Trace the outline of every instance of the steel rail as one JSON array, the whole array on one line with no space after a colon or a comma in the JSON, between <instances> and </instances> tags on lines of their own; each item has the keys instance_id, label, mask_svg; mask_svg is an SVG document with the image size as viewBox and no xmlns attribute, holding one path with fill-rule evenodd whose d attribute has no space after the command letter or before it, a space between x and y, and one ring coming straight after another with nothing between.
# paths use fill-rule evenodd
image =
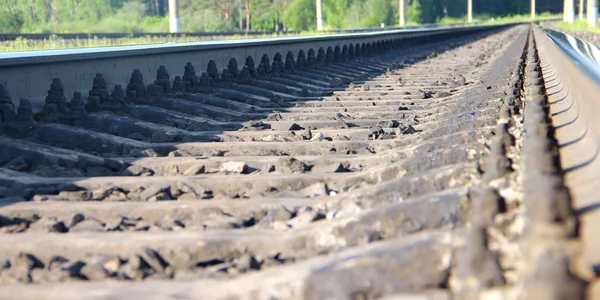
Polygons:
<instances>
[{"instance_id":1,"label":"steel rail","mask_svg":"<svg viewBox=\"0 0 600 300\"><path fill-rule=\"evenodd\" d=\"M0 41L14 41L20 38L30 40L39 40L55 38L66 39L71 39L106 38L110 39L129 38L152 37L216 37L239 36L252 36L271 35L275 34L280 35L297 35L302 31L293 30L291 31L241 31L219 32L185 32L179 33L157 32L142 32L120 33L103 32L93 33L95 32L87 33L12 33L0 34ZM401 26L370 27L364 28L337 28L324 30L320 33L351 33L373 31L432 28L445 28L480 25L485 22L478 21L471 23L462 22L452 23L430 23L413 25Z\"/></svg>"},{"instance_id":2,"label":"steel rail","mask_svg":"<svg viewBox=\"0 0 600 300\"><path fill-rule=\"evenodd\" d=\"M587 279L595 278L595 271L600 263L600 254L597 250L600 245L597 241L597 229L600 225L600 217L596 210L600 205L600 193L598 193L598 183L600 179L600 119L596 116L600 110L600 67L598 63L599 49L595 46L561 32L536 28L534 32L541 64L552 123L555 129L554 134L559 146L560 162L564 175L565 184L570 190L572 206L580 221L580 237L582 244L582 257L575 267L577 275Z\"/></svg>"},{"instance_id":3,"label":"steel rail","mask_svg":"<svg viewBox=\"0 0 600 300\"><path fill-rule=\"evenodd\" d=\"M11 101L16 105L21 98L30 100L36 113L42 110L49 86L54 78L60 78L67 96L78 91L85 95L90 90L93 80L97 73L103 74L109 87L117 85L126 86L134 69L139 69L147 83L157 75L157 69L162 66L171 71L172 75L178 75L189 62L198 70L207 70L209 61L213 60L219 69L226 68L231 61L242 64L251 56L257 65L263 55L273 57L278 53L284 56L291 52L295 57L302 49L306 54L311 49L316 52L322 49L329 52L340 51L361 45L361 49L370 49L373 53L383 51L393 43L397 45L409 44L415 41L426 41L443 39L488 30L504 28L512 25L489 26L474 26L445 29L436 28L432 29L397 30L390 31L276 38L186 43L171 45L150 45L98 48L8 53L0 55L0 83L10 90Z\"/></svg>"},{"instance_id":4,"label":"steel rail","mask_svg":"<svg viewBox=\"0 0 600 300\"><path fill-rule=\"evenodd\" d=\"M105 38L109 39L150 37L210 37L235 36L239 35L246 36L256 36L276 34L297 34L301 31L274 32L276 31L234 31L230 32L204 32L164 33L151 32L113 33L102 32L94 33L14 33L0 34L0 41L14 41L20 38L30 40L39 40L55 38L68 39L85 39L97 37L101 39Z\"/></svg>"}]
</instances>

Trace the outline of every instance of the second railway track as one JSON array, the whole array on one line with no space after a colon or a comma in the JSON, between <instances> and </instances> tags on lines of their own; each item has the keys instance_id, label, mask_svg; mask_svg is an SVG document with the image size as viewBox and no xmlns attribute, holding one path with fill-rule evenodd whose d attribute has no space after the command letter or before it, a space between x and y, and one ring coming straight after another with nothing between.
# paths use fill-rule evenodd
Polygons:
<instances>
[{"instance_id":1,"label":"second railway track","mask_svg":"<svg viewBox=\"0 0 600 300\"><path fill-rule=\"evenodd\" d=\"M8 118L8 93L3 91L3 134L0 138L0 249L0 298L71 299L188 299L476 299L487 296L510 299L575 299L583 297L584 282L572 274L573 244L577 244L576 219L571 210L569 194L559 162L559 141L555 140L545 96L546 90L537 42L529 25L495 28L455 38L406 45L380 43L381 54L366 56L366 48L308 49L297 57L276 55L271 63L267 57L247 61L242 70L232 61L219 79L210 63L206 74L197 75L190 64L184 76L169 80L162 69L147 95L129 104L140 87L139 73L134 72L129 88L107 87L103 76L97 75L86 102L79 93L68 103L60 79L52 82L43 112L33 117L32 105L25 99ZM160 94L168 86L173 91ZM315 67L315 61L328 63Z\"/></svg>"}]
</instances>

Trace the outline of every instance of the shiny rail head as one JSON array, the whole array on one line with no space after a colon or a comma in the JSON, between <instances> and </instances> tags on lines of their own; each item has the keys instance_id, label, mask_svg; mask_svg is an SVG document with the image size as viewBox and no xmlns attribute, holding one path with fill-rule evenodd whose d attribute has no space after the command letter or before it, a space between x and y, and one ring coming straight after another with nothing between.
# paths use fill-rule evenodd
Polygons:
<instances>
[{"instance_id":1,"label":"shiny rail head","mask_svg":"<svg viewBox=\"0 0 600 300\"><path fill-rule=\"evenodd\" d=\"M51 62L109 57L134 56L154 54L168 54L193 51L210 50L226 50L234 48L254 47L258 46L265 47L279 45L290 45L311 42L324 42L353 39L358 39L395 37L399 38L408 37L419 37L443 32L454 33L466 30L484 30L490 28L506 26L502 25L460 26L453 27L398 29L374 32L357 32L335 33L305 36L292 36L261 38L234 40L191 42L172 44L160 44L102 47L74 49L68 49L33 51L0 53L0 67L28 64L37 64Z\"/></svg>"},{"instance_id":2,"label":"shiny rail head","mask_svg":"<svg viewBox=\"0 0 600 300\"><path fill-rule=\"evenodd\" d=\"M577 63L578 69L596 82L596 84L600 85L600 48L592 44L568 34L550 29L542 29L544 33L548 36L561 51L571 59Z\"/></svg>"}]
</instances>

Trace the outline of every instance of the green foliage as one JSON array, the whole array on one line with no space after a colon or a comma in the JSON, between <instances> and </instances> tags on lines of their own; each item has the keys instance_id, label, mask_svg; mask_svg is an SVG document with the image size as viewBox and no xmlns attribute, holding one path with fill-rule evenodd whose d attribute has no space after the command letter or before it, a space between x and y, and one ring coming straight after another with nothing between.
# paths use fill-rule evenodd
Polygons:
<instances>
[{"instance_id":1,"label":"green foliage","mask_svg":"<svg viewBox=\"0 0 600 300\"><path fill-rule=\"evenodd\" d=\"M304 31L309 30L314 30L316 27L315 21L316 19L316 5L314 0L293 0L288 8L285 13L282 19L286 24L290 30L300 30Z\"/></svg>"},{"instance_id":2,"label":"green foliage","mask_svg":"<svg viewBox=\"0 0 600 300\"><path fill-rule=\"evenodd\" d=\"M169 31L168 12L168 0L0 0L0 32L53 32L57 33L76 32L164 32ZM316 23L315 0L179 0L180 27L182 31L245 31L314 30ZM398 0L322 0L324 24L325 28L351 28L398 24ZM467 0L406 0L406 19L408 24L440 22L462 22L465 18ZM512 15L525 15L529 13L529 0L473 0L473 10L478 18L487 20L493 17ZM539 11L558 12L562 11L562 0L536 0Z\"/></svg>"},{"instance_id":3,"label":"green foliage","mask_svg":"<svg viewBox=\"0 0 600 300\"><path fill-rule=\"evenodd\" d=\"M343 0L329 1L325 0L327 1L322 1L323 9L323 16L325 27L330 28L345 28L345 23L344 21L346 17L345 14L349 7L349 0Z\"/></svg>"},{"instance_id":4,"label":"green foliage","mask_svg":"<svg viewBox=\"0 0 600 300\"><path fill-rule=\"evenodd\" d=\"M421 23L422 19L421 20L422 12L421 6L419 0L413 0L409 5L407 10L406 11L406 19L408 24L416 24Z\"/></svg>"},{"instance_id":5,"label":"green foliage","mask_svg":"<svg viewBox=\"0 0 600 300\"><path fill-rule=\"evenodd\" d=\"M108 32L142 32L143 30L142 24L145 16L146 9L145 5L139 2L128 2L123 5L114 15L103 19L100 23L96 25L95 31Z\"/></svg>"},{"instance_id":6,"label":"green foliage","mask_svg":"<svg viewBox=\"0 0 600 300\"><path fill-rule=\"evenodd\" d=\"M388 0L374 0L365 2L363 6L363 11L366 15L361 19L361 23L362 27L374 27L382 25L380 24L389 25L394 24L393 11L391 4Z\"/></svg>"},{"instance_id":7,"label":"green foliage","mask_svg":"<svg viewBox=\"0 0 600 300\"><path fill-rule=\"evenodd\" d=\"M22 13L18 12L19 13L9 13L5 11L0 11L0 33L8 33L19 32L24 24L24 19Z\"/></svg>"},{"instance_id":8,"label":"green foliage","mask_svg":"<svg viewBox=\"0 0 600 300\"><path fill-rule=\"evenodd\" d=\"M574 20L574 23L560 22L556 23L557 26L562 29L566 31L584 31L589 32L600 33L600 27L592 27L587 24L587 20L585 19L578 19L578 18Z\"/></svg>"},{"instance_id":9,"label":"green foliage","mask_svg":"<svg viewBox=\"0 0 600 300\"><path fill-rule=\"evenodd\" d=\"M476 14L472 17L474 21L485 22L493 24L494 23L521 22L527 22L531 21L531 14L511 15L498 17L494 17L488 14ZM436 23L441 23L445 24L454 23L465 22L467 18L466 15L459 17L444 17L437 19ZM553 14L548 12L544 12L536 15L536 20L544 20L562 18L562 14Z\"/></svg>"}]
</instances>

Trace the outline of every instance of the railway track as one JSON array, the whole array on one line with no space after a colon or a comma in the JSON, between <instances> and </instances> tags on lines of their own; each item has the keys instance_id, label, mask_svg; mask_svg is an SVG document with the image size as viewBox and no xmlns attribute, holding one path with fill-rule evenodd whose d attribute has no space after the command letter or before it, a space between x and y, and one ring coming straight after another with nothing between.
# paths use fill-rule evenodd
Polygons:
<instances>
[{"instance_id":1,"label":"railway track","mask_svg":"<svg viewBox=\"0 0 600 300\"><path fill-rule=\"evenodd\" d=\"M20 39L33 40L44 40L58 38L66 40L98 38L101 39L123 39L149 37L159 38L176 37L194 37L203 38L208 40L223 37L235 37L237 36L256 37L272 35L298 35L302 31L232 31L230 32L185 32L181 33L159 32L109 33L104 32L92 33L4 33L0 34L0 41L6 42L13 41ZM438 23L421 24L417 25L376 27L347 29L329 29L321 31L323 33L339 33L372 32L387 30L405 30L427 28L447 28L477 25L485 22L477 21L470 23L448 23L444 24ZM548 20L552 22L558 20Z\"/></svg>"},{"instance_id":2,"label":"railway track","mask_svg":"<svg viewBox=\"0 0 600 300\"><path fill-rule=\"evenodd\" d=\"M25 99L10 113L8 86L1 89L2 135L0 139L0 289L1 299L119 299L124 298L176 299L478 299L485 296L503 299L595 299L593 217L587 226L582 216L593 208L592 182L580 179L594 172L594 126L588 126L578 140L585 109L575 119L562 101L575 97L572 103L586 100L583 94L571 92L583 81L593 89L593 82L566 76L574 71L545 33L526 25L508 27L488 27L457 34L390 39L381 42L316 49L306 48L297 57L292 54L249 58L241 69L234 59L219 73L214 62L207 64L207 72L200 75L190 63L184 75L171 81L166 69L158 69L156 81L144 90L142 71L134 71L128 86L106 86L110 74L96 74L87 98L76 92L69 102L61 80L53 80L41 111ZM568 147L577 147L574 161Z\"/></svg>"}]
</instances>

